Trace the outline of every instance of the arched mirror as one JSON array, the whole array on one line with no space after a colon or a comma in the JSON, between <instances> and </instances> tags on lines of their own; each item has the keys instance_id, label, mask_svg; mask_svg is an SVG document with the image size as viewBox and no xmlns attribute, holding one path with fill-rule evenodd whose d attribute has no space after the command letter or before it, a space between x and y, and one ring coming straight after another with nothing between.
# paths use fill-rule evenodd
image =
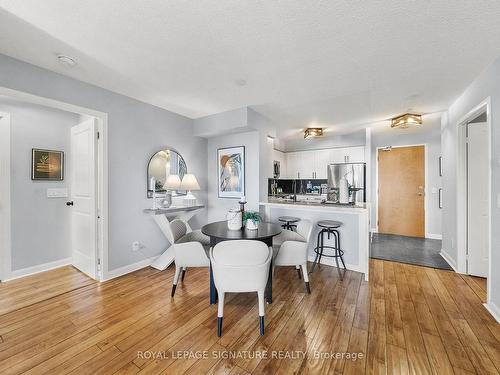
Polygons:
<instances>
[{"instance_id":1,"label":"arched mirror","mask_svg":"<svg viewBox=\"0 0 500 375\"><path fill-rule=\"evenodd\" d=\"M169 190L178 194L186 194L175 188L175 176L179 176L179 180L182 180L183 176L187 173L187 167L185 162L181 155L176 151L172 149L165 149L157 152L153 155L149 161L147 173L147 194L148 198L152 198L153 194L153 189L156 188L156 193L160 195L167 192ZM151 183L155 180L155 186Z\"/></svg>"}]
</instances>

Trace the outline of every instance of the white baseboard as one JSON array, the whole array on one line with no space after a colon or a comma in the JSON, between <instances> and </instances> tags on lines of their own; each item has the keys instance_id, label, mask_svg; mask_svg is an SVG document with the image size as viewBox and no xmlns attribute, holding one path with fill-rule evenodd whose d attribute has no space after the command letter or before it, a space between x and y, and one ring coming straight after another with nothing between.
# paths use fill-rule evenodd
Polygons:
<instances>
[{"instance_id":1,"label":"white baseboard","mask_svg":"<svg viewBox=\"0 0 500 375\"><path fill-rule=\"evenodd\" d=\"M323 257L320 263L326 265L336 267L336 263L334 259L333 258L329 258ZM346 263L346 268L349 270L361 273L365 273L365 271L361 269L361 267L357 265L354 265ZM308 261L313 262L314 262L315 258L315 256L308 255ZM342 267L342 265L340 262L340 267Z\"/></svg>"},{"instance_id":2,"label":"white baseboard","mask_svg":"<svg viewBox=\"0 0 500 375\"><path fill-rule=\"evenodd\" d=\"M451 257L445 250L441 249L440 254L447 263L452 267L455 272L458 272L456 263Z\"/></svg>"},{"instance_id":3,"label":"white baseboard","mask_svg":"<svg viewBox=\"0 0 500 375\"><path fill-rule=\"evenodd\" d=\"M371 232L374 233L378 233L378 228L376 227L372 228L371 227Z\"/></svg>"},{"instance_id":4,"label":"white baseboard","mask_svg":"<svg viewBox=\"0 0 500 375\"><path fill-rule=\"evenodd\" d=\"M490 302L483 304L483 305L488 311L495 319L499 324L500 322L500 309L497 305L490 301Z\"/></svg>"},{"instance_id":5,"label":"white baseboard","mask_svg":"<svg viewBox=\"0 0 500 375\"><path fill-rule=\"evenodd\" d=\"M153 261L158 258L155 255L154 257L148 258L135 263L118 268L107 272L102 281L107 281L124 275L138 270L146 267L150 266Z\"/></svg>"},{"instance_id":6,"label":"white baseboard","mask_svg":"<svg viewBox=\"0 0 500 375\"><path fill-rule=\"evenodd\" d=\"M443 235L439 234L426 233L425 237L428 239L431 239L442 240L442 236Z\"/></svg>"},{"instance_id":7,"label":"white baseboard","mask_svg":"<svg viewBox=\"0 0 500 375\"><path fill-rule=\"evenodd\" d=\"M8 281L28 276L58 268L73 264L72 263L72 257L67 258L47 263L17 270L11 271L3 281Z\"/></svg>"}]
</instances>

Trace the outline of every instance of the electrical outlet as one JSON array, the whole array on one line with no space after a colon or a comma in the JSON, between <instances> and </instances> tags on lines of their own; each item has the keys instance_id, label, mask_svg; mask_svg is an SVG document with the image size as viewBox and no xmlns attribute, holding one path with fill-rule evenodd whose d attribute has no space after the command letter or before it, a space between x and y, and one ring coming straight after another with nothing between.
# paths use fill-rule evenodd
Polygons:
<instances>
[{"instance_id":1,"label":"electrical outlet","mask_svg":"<svg viewBox=\"0 0 500 375\"><path fill-rule=\"evenodd\" d=\"M132 244L132 251L139 251L143 246L140 242L136 241L135 240Z\"/></svg>"}]
</instances>

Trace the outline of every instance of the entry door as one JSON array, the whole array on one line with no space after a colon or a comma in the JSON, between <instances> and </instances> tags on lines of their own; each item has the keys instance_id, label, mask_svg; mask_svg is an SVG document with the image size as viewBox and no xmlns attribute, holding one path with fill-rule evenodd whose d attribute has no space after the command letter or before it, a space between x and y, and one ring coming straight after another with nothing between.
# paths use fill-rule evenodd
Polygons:
<instances>
[{"instance_id":1,"label":"entry door","mask_svg":"<svg viewBox=\"0 0 500 375\"><path fill-rule=\"evenodd\" d=\"M483 277L487 277L488 273L489 229L489 183L488 128L487 123L472 123L467 125L467 132L468 138L467 149L468 211L468 273L472 275Z\"/></svg>"},{"instance_id":2,"label":"entry door","mask_svg":"<svg viewBox=\"0 0 500 375\"><path fill-rule=\"evenodd\" d=\"M97 192L96 143L97 139L96 132L96 119L89 119L71 128L71 190L72 214L72 265L92 278L97 279Z\"/></svg>"},{"instance_id":3,"label":"entry door","mask_svg":"<svg viewBox=\"0 0 500 375\"><path fill-rule=\"evenodd\" d=\"M380 233L417 237L425 237L425 213L424 209L425 191L425 146L412 146L410 147L397 147L386 150L379 149L378 154L378 229Z\"/></svg>"}]
</instances>

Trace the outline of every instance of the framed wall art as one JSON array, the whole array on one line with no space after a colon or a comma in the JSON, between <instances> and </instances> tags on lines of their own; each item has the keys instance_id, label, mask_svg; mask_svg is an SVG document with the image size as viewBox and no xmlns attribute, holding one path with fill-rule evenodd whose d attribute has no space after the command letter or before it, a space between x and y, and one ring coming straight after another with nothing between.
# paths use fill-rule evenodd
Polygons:
<instances>
[{"instance_id":1,"label":"framed wall art","mask_svg":"<svg viewBox=\"0 0 500 375\"><path fill-rule=\"evenodd\" d=\"M33 148L32 151L31 180L54 181L62 181L64 178L64 152L52 150L38 149Z\"/></svg>"},{"instance_id":2,"label":"framed wall art","mask_svg":"<svg viewBox=\"0 0 500 375\"><path fill-rule=\"evenodd\" d=\"M245 146L237 146L239 147L223 148L217 149L218 179L218 196L221 198L239 198L245 195Z\"/></svg>"}]
</instances>

